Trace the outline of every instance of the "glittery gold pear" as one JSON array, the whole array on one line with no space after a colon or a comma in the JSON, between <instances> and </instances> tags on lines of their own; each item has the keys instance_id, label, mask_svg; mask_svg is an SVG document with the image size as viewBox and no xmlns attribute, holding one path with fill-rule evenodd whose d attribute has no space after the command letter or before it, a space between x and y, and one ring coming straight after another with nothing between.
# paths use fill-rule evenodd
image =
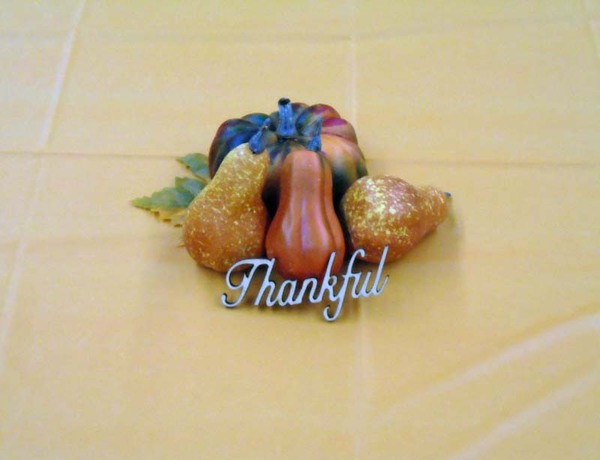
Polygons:
<instances>
[{"instance_id":1,"label":"glittery gold pear","mask_svg":"<svg viewBox=\"0 0 600 460\"><path fill-rule=\"evenodd\" d=\"M193 259L199 264L220 272L226 272L237 260L260 257L264 252L264 242L268 219L267 210L262 200L261 196L266 180L270 162L269 155L266 151L256 154L251 150L248 144L242 144L231 151L223 161L217 173L209 183L190 204L183 227L183 240L186 248Z\"/></svg>"},{"instance_id":2,"label":"glittery gold pear","mask_svg":"<svg viewBox=\"0 0 600 460\"><path fill-rule=\"evenodd\" d=\"M401 179L390 176L367 176L358 180L348 189L341 202L341 210L349 238L349 242L352 250L362 248L366 254L362 259L374 263L378 263L385 246L389 246L387 260L390 262L401 257L409 251L425 236L436 228L448 216L450 205L449 195L432 187L416 187Z\"/></svg>"}]
</instances>

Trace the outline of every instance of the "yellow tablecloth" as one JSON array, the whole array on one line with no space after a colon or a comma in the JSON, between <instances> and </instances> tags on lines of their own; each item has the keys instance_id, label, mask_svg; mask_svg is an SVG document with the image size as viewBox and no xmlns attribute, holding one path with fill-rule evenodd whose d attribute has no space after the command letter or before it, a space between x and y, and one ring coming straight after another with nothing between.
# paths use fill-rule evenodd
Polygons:
<instances>
[{"instance_id":1,"label":"yellow tablecloth","mask_svg":"<svg viewBox=\"0 0 600 460\"><path fill-rule=\"evenodd\" d=\"M465 459L596 459L600 457L600 7L597 0L483 1L185 1L49 0L42 2L5 0L0 7L0 354L0 458L13 459L50 458ZM355 124L371 173L394 174L416 184L434 184L453 193L453 216L404 259L385 268L391 280L381 296L347 303L339 322L325 323L320 306L306 305L289 311L250 307L227 310L219 304L225 277L197 267L179 245L180 232L129 205L130 199L169 185L175 175L186 174L174 158L193 151L206 152L220 121L254 111L270 112L281 96L310 103L326 102Z\"/></svg>"}]
</instances>

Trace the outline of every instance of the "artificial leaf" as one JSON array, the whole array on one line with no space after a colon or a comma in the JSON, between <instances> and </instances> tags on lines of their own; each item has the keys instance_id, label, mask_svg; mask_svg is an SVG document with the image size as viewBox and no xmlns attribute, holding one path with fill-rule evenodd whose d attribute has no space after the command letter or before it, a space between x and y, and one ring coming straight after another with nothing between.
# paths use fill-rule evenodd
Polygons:
<instances>
[{"instance_id":1,"label":"artificial leaf","mask_svg":"<svg viewBox=\"0 0 600 460\"><path fill-rule=\"evenodd\" d=\"M188 209L159 210L154 211L159 219L165 221L170 222L174 226L179 226L183 225L186 215Z\"/></svg>"},{"instance_id":2,"label":"artificial leaf","mask_svg":"<svg viewBox=\"0 0 600 460\"><path fill-rule=\"evenodd\" d=\"M188 206L198 193L204 188L205 184L198 180L193 178L181 178L179 177L175 179L175 187L168 187L156 192L149 196L142 197L132 200L133 205L157 214L160 220L169 221L174 225L181 225L185 217L185 213Z\"/></svg>"},{"instance_id":3,"label":"artificial leaf","mask_svg":"<svg viewBox=\"0 0 600 460\"><path fill-rule=\"evenodd\" d=\"M179 190L184 190L190 193L195 197L205 186L205 184L199 180L194 178L183 177L177 177L175 180L175 187Z\"/></svg>"},{"instance_id":4,"label":"artificial leaf","mask_svg":"<svg viewBox=\"0 0 600 460\"><path fill-rule=\"evenodd\" d=\"M180 190L174 187L167 187L148 196L138 198L133 200L132 204L137 207L149 210L154 210L159 209L168 210L186 208L194 197L186 190Z\"/></svg>"},{"instance_id":5,"label":"artificial leaf","mask_svg":"<svg viewBox=\"0 0 600 460\"><path fill-rule=\"evenodd\" d=\"M206 155L199 153L192 153L178 159L182 163L197 177L204 182L208 182L210 179L210 175L208 162L208 158Z\"/></svg>"}]
</instances>

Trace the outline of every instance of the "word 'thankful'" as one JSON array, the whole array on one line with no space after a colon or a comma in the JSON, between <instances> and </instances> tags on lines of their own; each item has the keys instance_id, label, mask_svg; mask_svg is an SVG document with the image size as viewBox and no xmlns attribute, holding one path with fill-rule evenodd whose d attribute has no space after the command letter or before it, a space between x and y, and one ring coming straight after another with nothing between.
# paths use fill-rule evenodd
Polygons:
<instances>
[{"instance_id":1,"label":"word 'thankful'","mask_svg":"<svg viewBox=\"0 0 600 460\"><path fill-rule=\"evenodd\" d=\"M316 278L309 278L302 281L294 280L284 280L279 287L270 277L275 265L275 259L247 259L239 261L230 267L226 275L226 283L229 289L240 291L238 297L230 302L226 293L221 296L221 303L228 308L235 308L244 300L253 279L260 267L266 267L260 289L254 301L255 306L260 305L263 299L268 307L278 306L283 307L298 305L305 301L312 303L320 303L326 296L332 304L326 306L323 311L324 318L328 321L334 321L340 316L346 294L349 288L350 295L355 299L362 297L376 296L382 293L390 276L381 277L388 250L387 245L383 251L373 282L369 288L372 270L365 273L352 271L357 257L366 255L363 249L357 249L350 258L345 273L338 275L332 275L331 271L336 254L334 251L330 256L325 274L320 284ZM233 273L246 265L250 268L243 274L242 280L236 285L232 280ZM336 308L332 312L331 305L337 301Z\"/></svg>"}]
</instances>

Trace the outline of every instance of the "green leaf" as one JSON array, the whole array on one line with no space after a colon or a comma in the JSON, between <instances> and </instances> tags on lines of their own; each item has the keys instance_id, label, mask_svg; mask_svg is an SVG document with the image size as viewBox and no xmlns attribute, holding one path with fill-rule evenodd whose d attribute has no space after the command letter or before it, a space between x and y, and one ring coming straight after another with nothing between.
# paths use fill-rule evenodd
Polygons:
<instances>
[{"instance_id":1,"label":"green leaf","mask_svg":"<svg viewBox=\"0 0 600 460\"><path fill-rule=\"evenodd\" d=\"M185 216L186 209L198 193L204 188L205 184L198 180L193 178L181 178L179 177L175 179L175 187L167 187L150 195L134 199L131 203L136 207L158 214L159 219L166 221L170 221L173 225L181 225Z\"/></svg>"},{"instance_id":2,"label":"green leaf","mask_svg":"<svg viewBox=\"0 0 600 460\"><path fill-rule=\"evenodd\" d=\"M187 207L193 198L192 194L185 190L180 190L174 187L168 187L154 193L150 196L141 197L133 200L132 204L137 207L149 210L162 209L167 210L183 208Z\"/></svg>"},{"instance_id":3,"label":"green leaf","mask_svg":"<svg viewBox=\"0 0 600 460\"><path fill-rule=\"evenodd\" d=\"M199 153L192 153L178 159L181 163L187 167L193 174L199 178L204 182L208 182L210 179L210 175L208 162L208 158L206 155Z\"/></svg>"},{"instance_id":4,"label":"green leaf","mask_svg":"<svg viewBox=\"0 0 600 460\"><path fill-rule=\"evenodd\" d=\"M175 185L176 189L180 190L184 190L190 193L195 197L205 186L204 183L197 179L185 177L177 177L175 180Z\"/></svg>"}]
</instances>

